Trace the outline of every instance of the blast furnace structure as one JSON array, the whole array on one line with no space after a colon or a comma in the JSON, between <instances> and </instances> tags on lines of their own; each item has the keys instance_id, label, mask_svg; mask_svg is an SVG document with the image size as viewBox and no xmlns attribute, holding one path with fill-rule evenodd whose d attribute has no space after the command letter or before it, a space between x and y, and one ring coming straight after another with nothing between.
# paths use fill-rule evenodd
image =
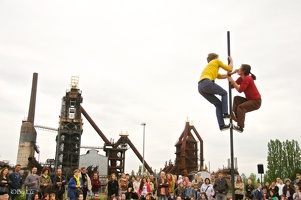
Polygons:
<instances>
[{"instance_id":1,"label":"blast furnace structure","mask_svg":"<svg viewBox=\"0 0 301 200\"><path fill-rule=\"evenodd\" d=\"M80 105L83 100L81 91L78 87L78 77L72 77L71 80L70 90L67 90L65 95L62 99L61 111L58 132L56 139L57 146L56 144L55 169L61 168L64 174L69 174L74 172L71 171L79 167L79 162L80 154L81 136L83 131L82 126L82 121Z\"/></svg>"}]
</instances>

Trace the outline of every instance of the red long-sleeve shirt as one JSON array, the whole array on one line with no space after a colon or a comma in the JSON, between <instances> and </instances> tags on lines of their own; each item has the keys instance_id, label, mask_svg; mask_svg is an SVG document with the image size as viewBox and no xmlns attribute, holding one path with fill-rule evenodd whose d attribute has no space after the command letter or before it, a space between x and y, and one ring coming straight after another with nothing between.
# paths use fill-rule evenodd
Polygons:
<instances>
[{"instance_id":1,"label":"red long-sleeve shirt","mask_svg":"<svg viewBox=\"0 0 301 200\"><path fill-rule=\"evenodd\" d=\"M252 77L250 76L245 76L243 80L240 76L236 81L236 82L239 86L240 85L239 91L238 91L239 93L244 92L247 100L256 100L260 98L261 98L261 96L256 86Z\"/></svg>"}]
</instances>

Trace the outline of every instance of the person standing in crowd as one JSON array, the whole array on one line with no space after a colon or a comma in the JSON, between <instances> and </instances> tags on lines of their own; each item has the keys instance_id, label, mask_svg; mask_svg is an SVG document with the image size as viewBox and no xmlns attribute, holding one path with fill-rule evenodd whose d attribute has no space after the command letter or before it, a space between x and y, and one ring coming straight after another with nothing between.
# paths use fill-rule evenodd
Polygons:
<instances>
[{"instance_id":1,"label":"person standing in crowd","mask_svg":"<svg viewBox=\"0 0 301 200\"><path fill-rule=\"evenodd\" d=\"M180 182L177 188L175 189L174 194L175 198L178 199L180 197L182 199L186 198L185 197L184 191L185 191L184 185L183 182Z\"/></svg>"},{"instance_id":2,"label":"person standing in crowd","mask_svg":"<svg viewBox=\"0 0 301 200\"><path fill-rule=\"evenodd\" d=\"M9 188L11 184L11 182L9 178L8 172L8 168L6 167L5 167L1 170L0 175L0 199L1 199L5 196L2 196L9 193Z\"/></svg>"},{"instance_id":3,"label":"person standing in crowd","mask_svg":"<svg viewBox=\"0 0 301 200\"><path fill-rule=\"evenodd\" d=\"M168 198L168 189L169 185L167 179L165 177L165 173L166 172L162 171L161 170L160 177L158 180L157 187L158 185L157 197L158 195L158 200L167 200Z\"/></svg>"},{"instance_id":4,"label":"person standing in crowd","mask_svg":"<svg viewBox=\"0 0 301 200\"><path fill-rule=\"evenodd\" d=\"M221 172L218 173L218 177L215 181L215 183L214 187L216 196L216 200L226 200L226 197L228 190L229 187L227 182L225 178L223 177L223 173Z\"/></svg>"},{"instance_id":5,"label":"person standing in crowd","mask_svg":"<svg viewBox=\"0 0 301 200\"><path fill-rule=\"evenodd\" d=\"M136 176L135 181L133 183L133 189L135 193L139 193L138 192L140 184L140 177L138 176Z\"/></svg>"},{"instance_id":6,"label":"person standing in crowd","mask_svg":"<svg viewBox=\"0 0 301 200\"><path fill-rule=\"evenodd\" d=\"M169 185L168 190L169 197L167 197L173 199L174 194L175 184L173 177L174 176L170 173L167 173L166 178L168 182Z\"/></svg>"},{"instance_id":7,"label":"person standing in crowd","mask_svg":"<svg viewBox=\"0 0 301 200\"><path fill-rule=\"evenodd\" d=\"M189 181L187 184L187 186L184 191L185 196L185 200L190 200L191 197L194 197L195 191L194 193L194 188L191 182Z\"/></svg>"},{"instance_id":8,"label":"person standing in crowd","mask_svg":"<svg viewBox=\"0 0 301 200\"><path fill-rule=\"evenodd\" d=\"M219 128L222 131L226 130L230 128L230 124L225 125L224 118L230 118L230 115L228 113L228 98L227 91L214 82L216 78L220 79L224 79L228 77L227 75L222 75L218 73L219 69L221 68L228 72L232 72L233 66L233 62L231 57L229 57L230 64L228 65L224 64L223 62L219 60L219 55L213 53L209 53L207 59L208 65L204 69L199 80L198 85L198 90L201 95L212 104L216 107L216 117L218 122ZM216 96L217 95L221 96L221 100Z\"/></svg>"},{"instance_id":9,"label":"person standing in crowd","mask_svg":"<svg viewBox=\"0 0 301 200\"><path fill-rule=\"evenodd\" d=\"M278 189L278 193L279 197L283 196L283 188L285 185L284 186L283 181L280 177L277 181L277 186L279 190Z\"/></svg>"},{"instance_id":10,"label":"person standing in crowd","mask_svg":"<svg viewBox=\"0 0 301 200\"><path fill-rule=\"evenodd\" d=\"M295 179L295 184L294 185L300 188L301 188L301 179L300 181L301 177L300 175L297 175Z\"/></svg>"},{"instance_id":11,"label":"person standing in crowd","mask_svg":"<svg viewBox=\"0 0 301 200\"><path fill-rule=\"evenodd\" d=\"M125 173L122 173L121 176L118 181L120 192L120 194L126 193L127 191L129 180L127 178Z\"/></svg>"},{"instance_id":12,"label":"person standing in crowd","mask_svg":"<svg viewBox=\"0 0 301 200\"><path fill-rule=\"evenodd\" d=\"M210 176L210 181L213 186L215 183L215 178L216 180L215 174L212 173Z\"/></svg>"},{"instance_id":13,"label":"person standing in crowd","mask_svg":"<svg viewBox=\"0 0 301 200\"><path fill-rule=\"evenodd\" d=\"M295 193L293 195L293 199L296 200L300 200L301 198L301 194L300 189L297 185L295 188Z\"/></svg>"},{"instance_id":14,"label":"person standing in crowd","mask_svg":"<svg viewBox=\"0 0 301 200\"><path fill-rule=\"evenodd\" d=\"M199 189L197 185L193 185L194 191L193 192L195 193L193 194L194 196L193 195L194 199L199 200L200 198L200 194L201 194Z\"/></svg>"},{"instance_id":15,"label":"person standing in crowd","mask_svg":"<svg viewBox=\"0 0 301 200\"><path fill-rule=\"evenodd\" d=\"M194 179L190 182L192 182L192 185L197 185L198 181L198 174L196 172L194 175Z\"/></svg>"},{"instance_id":16,"label":"person standing in crowd","mask_svg":"<svg viewBox=\"0 0 301 200\"><path fill-rule=\"evenodd\" d=\"M264 194L262 190L262 186L259 182L257 185L257 189L254 190L254 200L262 200L264 198Z\"/></svg>"},{"instance_id":17,"label":"person standing in crowd","mask_svg":"<svg viewBox=\"0 0 301 200\"><path fill-rule=\"evenodd\" d=\"M63 200L63 196L65 192L66 179L65 178L62 174L62 170L61 169L57 169L56 172L56 174L53 179L53 186L54 186L53 188L57 198L57 200Z\"/></svg>"},{"instance_id":18,"label":"person standing in crowd","mask_svg":"<svg viewBox=\"0 0 301 200\"><path fill-rule=\"evenodd\" d=\"M42 170L42 174L40 178L40 190L42 195L44 195L44 193L50 193L50 190L52 186L52 181L49 175L49 168L45 167Z\"/></svg>"},{"instance_id":19,"label":"person standing in crowd","mask_svg":"<svg viewBox=\"0 0 301 200\"><path fill-rule=\"evenodd\" d=\"M291 180L290 179L286 179L285 182L285 186L283 188L283 194L286 198L288 200L292 200L293 198L294 191L294 187L291 183Z\"/></svg>"},{"instance_id":20,"label":"person standing in crowd","mask_svg":"<svg viewBox=\"0 0 301 200\"><path fill-rule=\"evenodd\" d=\"M277 186L275 181L272 181L270 186L269 190L273 190L275 194L276 197L279 198L279 190L278 186Z\"/></svg>"},{"instance_id":21,"label":"person standing in crowd","mask_svg":"<svg viewBox=\"0 0 301 200\"><path fill-rule=\"evenodd\" d=\"M240 68L237 70L237 74L240 76L235 82L231 76L227 77L229 81L232 85L239 93L244 92L245 96L245 98L240 96L235 96L233 102L233 110L231 114L232 115L232 119L237 122L237 126L233 126L234 130L235 130L239 132L243 132L245 119L245 114L252 111L257 110L261 107L261 96L253 80L257 80L255 75L251 73L251 66L247 64L242 64Z\"/></svg>"},{"instance_id":22,"label":"person standing in crowd","mask_svg":"<svg viewBox=\"0 0 301 200\"><path fill-rule=\"evenodd\" d=\"M204 183L204 181L202 177L198 177L198 180L197 185L199 189L201 188Z\"/></svg>"},{"instance_id":23,"label":"person standing in crowd","mask_svg":"<svg viewBox=\"0 0 301 200\"><path fill-rule=\"evenodd\" d=\"M147 182L150 186L150 188L151 194L155 188L154 189L154 185L153 182L152 182L150 177L147 178Z\"/></svg>"},{"instance_id":24,"label":"person standing in crowd","mask_svg":"<svg viewBox=\"0 0 301 200\"><path fill-rule=\"evenodd\" d=\"M75 171L74 169L74 173L73 177L71 177L68 183L68 198L69 196L70 200L74 200L78 199L79 195L82 195L82 190L84 186L84 183L82 179L79 175L80 172L77 168Z\"/></svg>"},{"instance_id":25,"label":"person standing in crowd","mask_svg":"<svg viewBox=\"0 0 301 200\"><path fill-rule=\"evenodd\" d=\"M94 172L93 177L91 180L92 190L92 199L94 199L95 194L98 194L100 190L101 186L101 183L99 179L98 173Z\"/></svg>"},{"instance_id":26,"label":"person standing in crowd","mask_svg":"<svg viewBox=\"0 0 301 200\"><path fill-rule=\"evenodd\" d=\"M144 177L143 177L140 184L139 188L138 193L139 198L142 200L144 199L146 194L151 193L150 185L148 183L146 178Z\"/></svg>"},{"instance_id":27,"label":"person standing in crowd","mask_svg":"<svg viewBox=\"0 0 301 200\"><path fill-rule=\"evenodd\" d=\"M269 194L267 193L267 189L266 188L262 188L262 189L264 196L263 200L265 200L269 199Z\"/></svg>"},{"instance_id":28,"label":"person standing in crowd","mask_svg":"<svg viewBox=\"0 0 301 200\"><path fill-rule=\"evenodd\" d=\"M157 189L157 184L153 174L149 174L151 175L149 177L154 186L154 189L152 191L152 195L155 199L156 195L155 197Z\"/></svg>"},{"instance_id":29,"label":"person standing in crowd","mask_svg":"<svg viewBox=\"0 0 301 200\"><path fill-rule=\"evenodd\" d=\"M253 199L253 195L254 187L252 183L251 179L248 179L247 181L247 185L245 187L245 198L247 199L251 199L249 200Z\"/></svg>"},{"instance_id":30,"label":"person standing in crowd","mask_svg":"<svg viewBox=\"0 0 301 200\"><path fill-rule=\"evenodd\" d=\"M88 191L91 192L92 187L90 178L86 172L86 168L84 167L82 167L81 170L80 174L78 175L82 178L84 185L83 189L82 187L83 196L83 200L86 200L87 195Z\"/></svg>"},{"instance_id":31,"label":"person standing in crowd","mask_svg":"<svg viewBox=\"0 0 301 200\"><path fill-rule=\"evenodd\" d=\"M15 166L15 168L14 172L10 173L9 176L9 180L11 181L10 190L9 197L10 195L10 200L16 200L17 196L18 197L22 187L22 177L20 173L21 167L20 163Z\"/></svg>"},{"instance_id":32,"label":"person standing in crowd","mask_svg":"<svg viewBox=\"0 0 301 200\"><path fill-rule=\"evenodd\" d=\"M32 173L28 175L25 180L25 186L27 187L26 192L26 200L30 200L33 194L39 190L40 186L40 177L36 174L37 172L37 168L35 167L33 167L31 172Z\"/></svg>"},{"instance_id":33,"label":"person standing in crowd","mask_svg":"<svg viewBox=\"0 0 301 200\"><path fill-rule=\"evenodd\" d=\"M241 176L237 176L237 180L235 182L235 200L243 200L244 194L243 196L244 184L242 180Z\"/></svg>"},{"instance_id":34,"label":"person standing in crowd","mask_svg":"<svg viewBox=\"0 0 301 200\"><path fill-rule=\"evenodd\" d=\"M112 200L110 199L114 198L118 199L119 187L118 181L117 181L115 173L112 173L110 177L110 179L107 186L108 198L108 200Z\"/></svg>"},{"instance_id":35,"label":"person standing in crowd","mask_svg":"<svg viewBox=\"0 0 301 200\"><path fill-rule=\"evenodd\" d=\"M130 177L129 181L128 188L133 188L133 184L135 181L135 176L134 175Z\"/></svg>"},{"instance_id":36,"label":"person standing in crowd","mask_svg":"<svg viewBox=\"0 0 301 200\"><path fill-rule=\"evenodd\" d=\"M210 200L214 197L215 193L215 192L211 183L210 184L210 180L209 178L205 178L205 181L203 185L201 186L200 191L202 193L206 193L206 195L208 199L209 200Z\"/></svg>"}]
</instances>

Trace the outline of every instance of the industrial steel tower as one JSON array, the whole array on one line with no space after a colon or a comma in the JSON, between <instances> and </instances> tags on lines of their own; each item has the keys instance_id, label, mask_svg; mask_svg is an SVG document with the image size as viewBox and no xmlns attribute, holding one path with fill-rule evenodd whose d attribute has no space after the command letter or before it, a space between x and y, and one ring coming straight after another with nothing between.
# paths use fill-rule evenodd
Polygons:
<instances>
[{"instance_id":1,"label":"industrial steel tower","mask_svg":"<svg viewBox=\"0 0 301 200\"><path fill-rule=\"evenodd\" d=\"M37 87L38 75L37 73L33 73L32 87L28 115L27 119L23 120L22 122L19 142L17 160L17 164L20 164L22 168L27 168L28 166L29 160L35 159L34 158L35 150L38 154L40 152L39 151L36 145L36 141L37 133L34 127L35 107L36 101Z\"/></svg>"},{"instance_id":2,"label":"industrial steel tower","mask_svg":"<svg viewBox=\"0 0 301 200\"><path fill-rule=\"evenodd\" d=\"M79 166L80 151L81 137L83 131L82 126L81 108L80 105L83 99L81 95L81 91L78 87L78 77L71 77L71 89L66 91L66 95L62 99L61 111L58 132L56 139L56 149L55 164L55 168L61 168L64 174L69 174L73 173L73 170L78 168Z\"/></svg>"}]
</instances>

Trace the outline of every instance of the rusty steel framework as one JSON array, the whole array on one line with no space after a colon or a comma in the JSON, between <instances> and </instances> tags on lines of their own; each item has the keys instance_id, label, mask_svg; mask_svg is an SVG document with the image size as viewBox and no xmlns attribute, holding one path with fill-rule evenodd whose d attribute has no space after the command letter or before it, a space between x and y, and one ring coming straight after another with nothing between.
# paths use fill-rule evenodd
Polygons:
<instances>
[{"instance_id":1,"label":"rusty steel framework","mask_svg":"<svg viewBox=\"0 0 301 200\"><path fill-rule=\"evenodd\" d=\"M174 165L170 161L168 166L166 162L166 164L165 169L164 167L163 171L172 173L177 174L181 174L186 175L192 171L196 171L203 170L204 166L203 147L203 141L199 134L193 125L192 124L191 126L189 122L186 122L184 130L177 141L175 145L176 149L176 157ZM197 143L199 142L200 151L198 156L198 150ZM200 169L198 163L198 162L200 159ZM196 138L194 136L195 134Z\"/></svg>"},{"instance_id":2,"label":"rusty steel framework","mask_svg":"<svg viewBox=\"0 0 301 200\"><path fill-rule=\"evenodd\" d=\"M129 138L128 135L120 135L119 139L116 143L109 141L103 133L92 119L81 105L83 99L81 94L82 94L78 87L78 77L72 77L71 84L71 89L67 91L65 96L63 97L62 102L61 112L59 126L58 130L58 134L56 138L56 147L55 168L61 168L64 174L71 174L73 170L78 168L79 164L80 152L81 140L81 136L83 132L82 124L82 119L81 114L85 115L84 116L99 135L104 142L103 150L105 151L108 158L108 174L115 173L119 175L124 172L125 164L125 151L130 147L141 161L143 159L139 152ZM144 163L145 168L151 173L153 173L152 169L145 161Z\"/></svg>"},{"instance_id":3,"label":"rusty steel framework","mask_svg":"<svg viewBox=\"0 0 301 200\"><path fill-rule=\"evenodd\" d=\"M129 138L127 134L120 134L120 137L116 143L112 142L110 142L96 124L82 106L81 107L81 111L82 113L102 139L104 142L104 150L106 153L107 158L108 156L108 174L114 173L119 175L124 172L125 164L125 153L129 148L130 147L136 155L141 162L143 161L143 158L139 152ZM146 161L144 161L144 166L148 171L149 173L153 173L153 171Z\"/></svg>"},{"instance_id":4,"label":"rusty steel framework","mask_svg":"<svg viewBox=\"0 0 301 200\"><path fill-rule=\"evenodd\" d=\"M78 77L71 77L71 86L70 90L67 90L65 95L62 100L60 119L59 123L58 134L56 138L57 145L56 145L55 168L61 168L64 174L68 174L73 173L74 169L78 168L79 164L80 152L81 136L83 131L82 126L82 122L80 105L83 99L81 91L78 87Z\"/></svg>"}]
</instances>

